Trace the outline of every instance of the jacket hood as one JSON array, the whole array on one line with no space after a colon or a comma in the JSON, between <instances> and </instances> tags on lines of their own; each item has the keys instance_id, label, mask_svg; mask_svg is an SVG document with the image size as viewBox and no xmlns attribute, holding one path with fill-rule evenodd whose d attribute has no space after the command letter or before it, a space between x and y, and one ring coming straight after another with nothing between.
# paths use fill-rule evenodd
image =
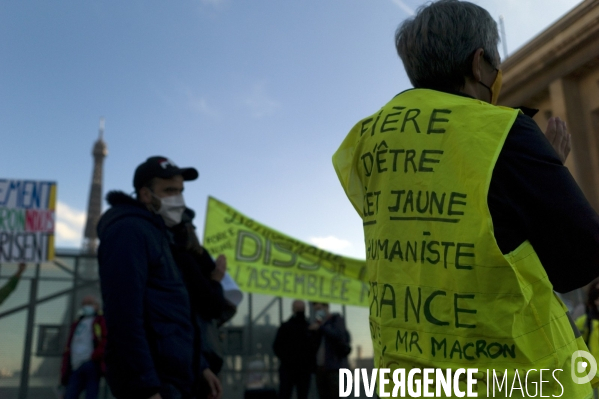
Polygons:
<instances>
[{"instance_id":1,"label":"jacket hood","mask_svg":"<svg viewBox=\"0 0 599 399\"><path fill-rule=\"evenodd\" d=\"M98 223L97 228L98 237L101 239L103 234L110 225L125 217L135 217L146 220L151 222L160 228L165 228L164 223L159 215L155 215L146 208L145 205L129 195L121 191L110 191L106 196L107 201L112 207L102 215Z\"/></svg>"}]
</instances>

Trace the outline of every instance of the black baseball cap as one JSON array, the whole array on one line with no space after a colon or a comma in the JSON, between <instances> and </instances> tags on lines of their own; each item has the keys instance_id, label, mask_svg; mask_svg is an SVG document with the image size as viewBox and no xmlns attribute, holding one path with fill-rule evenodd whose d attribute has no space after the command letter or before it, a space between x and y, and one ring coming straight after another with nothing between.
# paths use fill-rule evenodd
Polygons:
<instances>
[{"instance_id":1,"label":"black baseball cap","mask_svg":"<svg viewBox=\"0 0 599 399\"><path fill-rule=\"evenodd\" d=\"M194 167L180 168L169 159L167 157L159 156L154 156L148 158L145 162L141 164L136 168L133 181L134 188L138 190L154 178L170 178L176 175L181 175L185 181L191 181L197 179L199 175L198 171Z\"/></svg>"}]
</instances>

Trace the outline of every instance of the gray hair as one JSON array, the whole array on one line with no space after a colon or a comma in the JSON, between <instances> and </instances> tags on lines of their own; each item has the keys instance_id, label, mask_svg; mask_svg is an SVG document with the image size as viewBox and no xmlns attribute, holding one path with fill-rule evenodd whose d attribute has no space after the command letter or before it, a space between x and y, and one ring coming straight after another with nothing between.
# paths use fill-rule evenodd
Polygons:
<instances>
[{"instance_id":1,"label":"gray hair","mask_svg":"<svg viewBox=\"0 0 599 399\"><path fill-rule=\"evenodd\" d=\"M397 51L403 63L408 76L414 87L459 91L465 84L465 76L472 76L471 64L474 52L479 48L484 49L484 56L490 64L497 68L500 62L498 51L499 36L496 22L486 10L470 2L454 0L441 0L419 8L416 16L401 23L395 33L395 42Z\"/></svg>"}]
</instances>

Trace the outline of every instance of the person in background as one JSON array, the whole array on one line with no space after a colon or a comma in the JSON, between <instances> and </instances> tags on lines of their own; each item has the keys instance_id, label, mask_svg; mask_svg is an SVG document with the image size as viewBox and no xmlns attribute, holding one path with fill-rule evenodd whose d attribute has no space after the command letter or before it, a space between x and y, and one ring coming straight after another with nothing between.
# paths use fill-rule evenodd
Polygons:
<instances>
[{"instance_id":1,"label":"person in background","mask_svg":"<svg viewBox=\"0 0 599 399\"><path fill-rule=\"evenodd\" d=\"M224 361L218 335L218 327L235 314L237 308L225 299L221 283L226 271L226 257L220 254L214 262L209 252L200 243L193 224L195 213L192 209L186 208L183 214L181 223L170 228L173 238L171 248L174 259L181 272L190 299L192 323L194 328L194 351L201 352L210 370L217 376L220 371ZM197 378L194 393L200 398L204 398L210 393L210 387L204 378ZM202 366L199 358L196 357L193 367L194 374L198 375L201 371Z\"/></svg>"},{"instance_id":2,"label":"person in background","mask_svg":"<svg viewBox=\"0 0 599 399\"><path fill-rule=\"evenodd\" d=\"M61 384L66 387L64 399L77 399L85 389L85 399L98 399L100 379L105 370L104 351L106 345L107 331L104 317L101 313L99 304L95 296L89 295L84 297L81 304L80 317L71 325L66 347L62 357L61 374Z\"/></svg>"},{"instance_id":3,"label":"person in background","mask_svg":"<svg viewBox=\"0 0 599 399\"><path fill-rule=\"evenodd\" d=\"M348 357L351 351L351 339L346 327L344 318L338 313L329 313L329 303L319 302L313 302L314 318L314 322L309 326L309 330L317 332L316 373L316 384L320 399L330 399L339 397L339 368L349 368Z\"/></svg>"},{"instance_id":4,"label":"person in background","mask_svg":"<svg viewBox=\"0 0 599 399\"><path fill-rule=\"evenodd\" d=\"M26 264L22 262L23 263L19 263L17 272L16 272L2 288L0 288L0 306L4 301L16 288L22 274L26 268Z\"/></svg>"},{"instance_id":5,"label":"person in background","mask_svg":"<svg viewBox=\"0 0 599 399\"><path fill-rule=\"evenodd\" d=\"M300 300L295 300L292 304L292 316L278 328L273 345L273 349L280 362L279 373L279 399L290 399L292 396L293 388L296 387L297 399L307 399L309 390L312 372L314 372L316 360L315 355L316 346L315 333L308 329L309 325L305 315L305 302Z\"/></svg>"}]
</instances>

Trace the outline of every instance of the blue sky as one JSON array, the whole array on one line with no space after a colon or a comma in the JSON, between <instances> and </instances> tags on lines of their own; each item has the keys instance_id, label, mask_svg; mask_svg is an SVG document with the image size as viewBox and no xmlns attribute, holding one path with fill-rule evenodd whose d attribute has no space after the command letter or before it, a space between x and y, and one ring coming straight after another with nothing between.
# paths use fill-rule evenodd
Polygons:
<instances>
[{"instance_id":1,"label":"blue sky","mask_svg":"<svg viewBox=\"0 0 599 399\"><path fill-rule=\"evenodd\" d=\"M57 245L63 247L79 247L92 172L91 148L97 137L99 117L106 117L105 139L109 151L104 170L104 188L131 191L133 168L150 155L166 155L181 166L196 166L201 178L186 185L185 198L188 205L198 211L196 223L202 231L207 195L214 196L263 223L292 236L356 258L364 255L361 223L338 184L330 158L352 125L410 85L393 45L394 28L423 2L411 0L346 0L300 1L268 0L125 1L1 1L0 5L0 120L3 154L0 160L1 177L54 180L58 182ZM477 0L496 18L505 17L508 50L513 52L580 2L575 0Z\"/></svg>"}]
</instances>

